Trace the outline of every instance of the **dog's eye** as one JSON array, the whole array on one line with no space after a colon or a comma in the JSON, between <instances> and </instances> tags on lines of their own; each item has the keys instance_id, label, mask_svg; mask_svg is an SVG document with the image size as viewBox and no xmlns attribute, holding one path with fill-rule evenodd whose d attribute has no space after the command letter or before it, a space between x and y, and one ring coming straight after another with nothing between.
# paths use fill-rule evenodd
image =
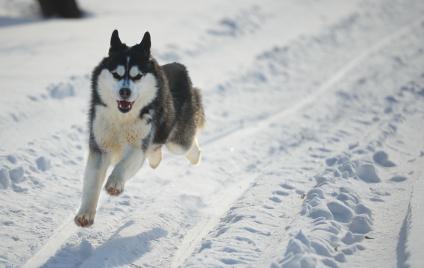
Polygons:
<instances>
[{"instance_id":1,"label":"dog's eye","mask_svg":"<svg viewBox=\"0 0 424 268\"><path fill-rule=\"evenodd\" d=\"M142 75L141 73L137 74L136 76L132 77L130 78L135 81L141 79Z\"/></svg>"},{"instance_id":2,"label":"dog's eye","mask_svg":"<svg viewBox=\"0 0 424 268\"><path fill-rule=\"evenodd\" d=\"M112 72L113 77L118 80L120 80L124 77L122 77L116 72Z\"/></svg>"}]
</instances>

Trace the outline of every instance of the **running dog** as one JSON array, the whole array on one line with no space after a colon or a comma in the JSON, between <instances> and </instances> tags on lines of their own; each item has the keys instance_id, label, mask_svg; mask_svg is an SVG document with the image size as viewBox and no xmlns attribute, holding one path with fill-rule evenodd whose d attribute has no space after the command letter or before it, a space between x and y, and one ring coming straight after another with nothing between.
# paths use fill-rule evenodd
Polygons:
<instances>
[{"instance_id":1,"label":"running dog","mask_svg":"<svg viewBox=\"0 0 424 268\"><path fill-rule=\"evenodd\" d=\"M205 121L204 111L199 90L192 86L192 82L184 65L177 63L172 63L160 66L151 54L151 40L149 32L145 33L140 43L130 47L120 41L118 31L114 30L111 37L108 56L104 58L92 73L92 88L89 115L89 153L84 176L81 206L74 220L78 226L87 227L93 224L100 192L109 166L114 165L113 169L106 182L105 189L111 195L115 196L120 194L124 189L125 182L134 175L142 166L146 158L152 168L156 168L162 160L161 146L166 145L167 149L173 153L185 156L192 164L196 164L200 161L201 153L198 142L197 136Z\"/></svg>"}]
</instances>

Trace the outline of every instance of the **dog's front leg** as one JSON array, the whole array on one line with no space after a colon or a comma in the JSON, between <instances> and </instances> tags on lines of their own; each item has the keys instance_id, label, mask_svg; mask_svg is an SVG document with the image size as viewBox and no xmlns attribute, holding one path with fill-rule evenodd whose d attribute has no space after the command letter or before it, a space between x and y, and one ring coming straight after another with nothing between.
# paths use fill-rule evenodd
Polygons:
<instances>
[{"instance_id":1,"label":"dog's front leg","mask_svg":"<svg viewBox=\"0 0 424 268\"><path fill-rule=\"evenodd\" d=\"M102 185L104 181L107 169L111 161L111 157L110 153L104 153L92 151L90 150L86 167L84 178L82 195L82 199L80 208L74 220L77 225L83 227L87 227L93 224L100 192Z\"/></svg>"},{"instance_id":2,"label":"dog's front leg","mask_svg":"<svg viewBox=\"0 0 424 268\"><path fill-rule=\"evenodd\" d=\"M120 194L124 189L125 182L135 174L140 169L143 164L145 160L145 152L138 148L132 147L128 147L123 157L114 168L106 183L105 188L108 193L115 196Z\"/></svg>"}]
</instances>

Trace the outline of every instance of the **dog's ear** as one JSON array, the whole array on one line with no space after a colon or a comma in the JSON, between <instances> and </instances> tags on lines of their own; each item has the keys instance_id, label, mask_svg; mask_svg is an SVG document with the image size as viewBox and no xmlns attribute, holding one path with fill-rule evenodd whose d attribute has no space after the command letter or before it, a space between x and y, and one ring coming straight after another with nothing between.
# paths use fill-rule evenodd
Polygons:
<instances>
[{"instance_id":1,"label":"dog's ear","mask_svg":"<svg viewBox=\"0 0 424 268\"><path fill-rule=\"evenodd\" d=\"M110 42L109 55L110 55L121 50L125 48L125 44L122 43L119 37L119 35L118 30L115 29L112 34Z\"/></svg>"},{"instance_id":2,"label":"dog's ear","mask_svg":"<svg viewBox=\"0 0 424 268\"><path fill-rule=\"evenodd\" d=\"M141 42L140 42L139 46L143 52L147 55L150 55L151 41L150 33L147 31L146 31Z\"/></svg>"}]
</instances>

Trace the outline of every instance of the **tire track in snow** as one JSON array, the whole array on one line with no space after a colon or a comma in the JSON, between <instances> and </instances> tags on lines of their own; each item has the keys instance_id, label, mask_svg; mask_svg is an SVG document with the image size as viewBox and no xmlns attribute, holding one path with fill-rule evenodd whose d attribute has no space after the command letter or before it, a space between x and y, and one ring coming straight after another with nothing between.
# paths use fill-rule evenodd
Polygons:
<instances>
[{"instance_id":1,"label":"tire track in snow","mask_svg":"<svg viewBox=\"0 0 424 268\"><path fill-rule=\"evenodd\" d=\"M397 267L400 268L409 267L408 263L407 263L409 256L409 254L407 248L408 238L411 226L411 218L412 216L411 201L408 206L407 212L404 218L401 228L399 232L399 239L396 248L396 255Z\"/></svg>"},{"instance_id":2,"label":"tire track in snow","mask_svg":"<svg viewBox=\"0 0 424 268\"><path fill-rule=\"evenodd\" d=\"M316 99L332 89L332 87L346 75L371 55L380 50L394 40L406 33L412 28L423 22L424 20L419 20L410 24L387 36L353 59L331 77L312 94L311 94L306 98L294 104L290 107L276 112L264 118L262 118L248 125L244 124L240 124L231 128L224 132L206 139L202 141L202 144L206 145L236 134L244 131L247 134L254 132L258 129L262 129L278 119L287 117L294 114L315 101Z\"/></svg>"},{"instance_id":3,"label":"tire track in snow","mask_svg":"<svg viewBox=\"0 0 424 268\"><path fill-rule=\"evenodd\" d=\"M248 216L252 214L244 214L242 213L234 214L233 211L229 211L225 217L221 219L220 224L215 227L213 231L202 241L201 246L199 246L200 250L193 254L191 258L186 262L185 262L183 266L189 266L198 267L202 262L207 263L212 266L219 266L225 264L241 264L245 263L248 267L268 267L271 265L270 262L281 254L281 249L284 244L280 243L272 243L267 242L271 245L270 251L266 250L259 238L256 241L254 236L250 237L247 232L242 233L242 235L238 232L243 230L241 230L239 222L237 224L233 224L225 220L231 215L237 217ZM348 73L356 78L355 79L351 78L348 78L349 84L355 85L356 79L364 77L368 80L376 72L375 59L379 58L383 56L388 62L397 55L403 55L397 48L400 46L394 46L391 42L391 44L379 51L374 55L370 55L373 59L367 59L359 68L355 68L355 72ZM362 141L363 139L369 140L371 136L376 136L375 138L379 141L384 143L384 139L385 135L380 136L381 133L385 133L385 129L381 128L382 120L386 126L391 126L391 124L396 122L396 116L391 116L389 115L386 121L380 117L379 123L374 122L373 127L369 127L369 125L365 128L365 132L360 128L353 128L351 126L351 131L344 133L348 135L343 136L343 144L354 144L346 141L345 138L352 142ZM355 122L355 117L352 113L351 107L348 105L347 111L351 111L346 114L352 114L347 116L343 113L342 120L336 116L337 112L332 116L336 119L336 123L342 123L340 127L339 124L335 127L331 123L330 133L337 134L341 130L347 129L344 127L352 124L352 122ZM253 242L257 243L262 245L260 247L256 247L257 250L266 254L260 256L258 262L254 261L257 257L258 253L246 244L242 248L235 246L238 242L236 240L232 239L234 235L240 235L241 237L245 237L252 238ZM256 194L253 201L251 197L246 197L245 193L236 203L233 207L237 207L237 204L241 204L241 207L246 209L243 211L248 211L247 208L248 206L251 210L250 205L255 205L259 203L264 200L255 198L260 191L256 190L252 191ZM417 33L417 28L414 28L414 31L396 40L392 43L398 44L403 39L409 40L409 38ZM357 114L362 114L362 109L366 110L370 103L364 102L360 102L367 107L360 106L356 107ZM243 222L245 226L255 226L255 220L246 220L246 222ZM315 116L310 117L317 109L308 109L307 113L309 114L308 120L313 120L310 118L315 118ZM283 238L279 241L285 241L288 239L283 239L286 237L286 233L282 232L277 232L278 237L279 236ZM335 256L337 261L344 263L344 255L340 254L340 255ZM375 93L369 85L365 88L365 92L361 91L363 96L364 93L371 91ZM377 99L384 98L384 94L383 96L377 94L377 96L373 96L377 102L370 106L378 104ZM355 76L356 70L363 74L365 69L366 71L365 76ZM326 139L320 135L316 143L319 144ZM276 189L271 187L272 183L269 183L270 176L266 176L269 189ZM276 241L274 235L270 235L272 236L266 237L266 240ZM345 109L339 109L344 105L337 105L332 108L336 108L336 110L341 110L345 111ZM317 113L317 118L327 118L326 114L329 113L325 112L319 117ZM405 84L397 84L392 88L399 88ZM391 73L386 70L382 72L382 77L388 73ZM256 218L259 218L263 220L259 213L255 213ZM326 245L330 245L329 250L330 253L334 254L334 251L331 251L331 242ZM230 248L231 245L231 251L225 251L227 244ZM279 165L278 169L274 169L272 173L270 172L271 175L277 170L282 169ZM397 96L399 95L392 92L388 96ZM227 232L227 236L222 236L221 231ZM356 92L349 91L354 96L362 96L360 95L356 95ZM310 144L303 144L302 148L307 148ZM317 107L323 106L316 103L312 105ZM330 259L326 259L328 265L331 265ZM326 96L319 98L324 101L327 97L327 94ZM327 196L324 200L331 200L331 197ZM395 114L395 111L402 110L400 106L399 109L392 112L391 114ZM396 53L388 53L388 51L392 52L392 47ZM330 96L337 99L341 97L340 96ZM291 153L289 158L296 158ZM286 199L282 199L282 204L285 204ZM358 125L363 125L365 124L357 121ZM347 247L343 249L347 251L351 249ZM275 262L272 266L279 267ZM418 90L421 88L420 84L417 85ZM334 111L334 109L325 109L329 111ZM301 123L297 123L297 127L303 124ZM288 225L293 228L298 225L295 224L294 226ZM380 81L384 81L386 80L380 78L379 82ZM337 95L342 91L337 90ZM270 229L264 228L265 230L270 231L272 227ZM318 133L322 134L322 132L318 129ZM283 229L285 225L283 223L281 229ZM330 123L334 122L334 120L329 120ZM325 254L320 256L326 258ZM408 53L412 54L414 50L413 50ZM343 100L347 102L347 97ZM276 245L281 245L281 247L276 247ZM374 213L381 210L377 209ZM360 201L358 205L362 206ZM253 211L259 211L257 208ZM329 202L331 203L326 204L338 204ZM403 78L401 74L399 78ZM376 144L371 142L368 144ZM255 246L252 242L253 246L255 250ZM415 108L415 105L410 106ZM320 157L321 161L320 162L324 159ZM358 244L358 247L363 246ZM408 107L407 103L404 104ZM378 108L382 111L381 107ZM351 121L349 124L346 122ZM374 83L374 89L376 84ZM280 139L284 139L282 136ZM348 150L351 150L350 146ZM317 155L312 157L318 157ZM313 177L312 175L307 177ZM255 185L258 183L255 181ZM331 210L335 208L333 206ZM273 214L279 214L274 212ZM304 220L303 216L301 220ZM300 226L304 226L301 223ZM331 147L326 147L327 148L333 148ZM319 173L313 173L316 174L321 174ZM416 64L419 60L415 62ZM301 151L296 149L295 149L297 151ZM328 156L328 154L323 154ZM332 194L334 192L331 190ZM230 254L229 252L234 252ZM339 265L334 265L335 267ZM202 251L205 249L205 252ZM337 252L337 249L334 250ZM407 61L407 59L403 61ZM344 85L347 83L343 83ZM346 87L342 87L343 89ZM360 146L364 148L366 147ZM305 241L305 245L307 244ZM293 246L291 249L293 250ZM364 95L368 96L367 94ZM337 88L340 89L340 87ZM321 120L318 121L321 122ZM299 156L299 154L296 155ZM226 230L229 229L229 231Z\"/></svg>"},{"instance_id":4,"label":"tire track in snow","mask_svg":"<svg viewBox=\"0 0 424 268\"><path fill-rule=\"evenodd\" d=\"M346 75L363 62L370 56L386 46L396 39L408 32L414 27L423 22L423 19L410 24L387 36L353 59L346 65L337 72L328 80L320 86L318 90L305 99L286 109L281 110L248 126L242 124L216 136L203 141L203 145L209 145L238 134L238 136L251 134L269 127L270 124L295 115L304 108L310 105L320 97L332 90L334 85L345 77ZM219 217L205 219L192 229L196 234L189 234L183 241L175 255L172 267L180 267L189 256L192 255L202 239L219 221L222 216L227 212L232 203L227 203L225 207ZM248 186L254 180L250 180L246 187L242 187L243 190L238 192L236 200L241 196ZM222 207L222 197L217 195L216 200ZM264 167L264 169L272 164L272 162Z\"/></svg>"},{"instance_id":5,"label":"tire track in snow","mask_svg":"<svg viewBox=\"0 0 424 268\"><path fill-rule=\"evenodd\" d=\"M267 117L258 120L252 124L247 125L240 125L239 128L234 128L226 132L207 139L201 143L205 146L209 146L234 136L238 134L237 138L252 134L265 128L275 121L295 115L304 108L311 104L319 97L330 91L336 83L373 53L378 51L395 39L409 31L413 27L424 21L419 20L389 35L356 57L331 77L312 94L288 108L279 111ZM54 233L36 254L31 257L25 264L24 267L28 267L41 266L60 249L67 239L77 231L77 228L73 226L72 216L67 221L54 231ZM172 266L177 267L184 263L187 257L190 256L205 234L212 229L227 210L227 209L203 221L194 227L196 231L196 235L188 235L186 239L180 244L180 248L185 250L184 254L178 252L175 254L176 258ZM231 192L235 197L225 201L225 209L232 205L232 202L242 195L251 181L247 180L241 185L236 185L234 189L238 189L237 194L234 195L234 191ZM212 203L216 204L217 201L222 201L222 195L217 195ZM224 205L222 202L219 202L220 207ZM177 183L175 180L171 185Z\"/></svg>"},{"instance_id":6,"label":"tire track in snow","mask_svg":"<svg viewBox=\"0 0 424 268\"><path fill-rule=\"evenodd\" d=\"M53 234L47 241L42 248L25 263L22 267L27 268L39 267L46 263L49 258L55 254L66 241L69 237L77 231L77 227L75 225L73 221L73 216L66 219L62 225L55 230Z\"/></svg>"}]
</instances>

